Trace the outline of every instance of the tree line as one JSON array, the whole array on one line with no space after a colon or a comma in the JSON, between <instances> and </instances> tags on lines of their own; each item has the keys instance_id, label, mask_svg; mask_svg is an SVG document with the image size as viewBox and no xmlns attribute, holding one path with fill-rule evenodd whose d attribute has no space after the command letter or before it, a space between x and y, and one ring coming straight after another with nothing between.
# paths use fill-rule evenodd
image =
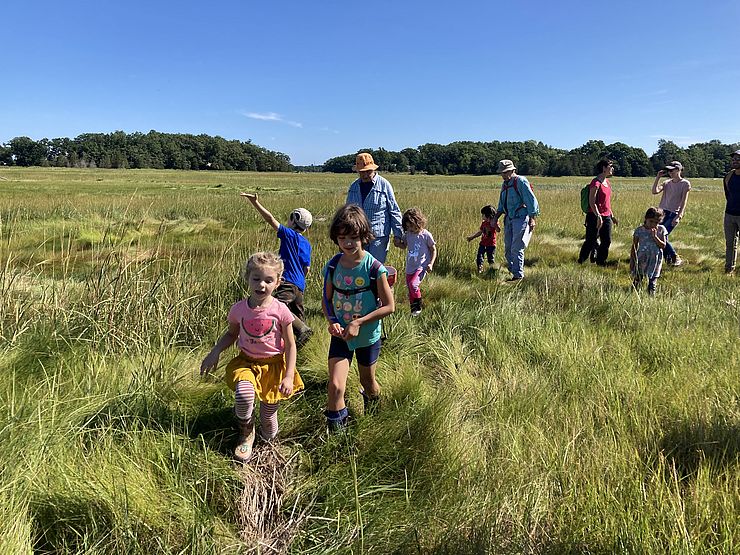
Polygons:
<instances>
[{"instance_id":1,"label":"tree line","mask_svg":"<svg viewBox=\"0 0 740 555\"><path fill-rule=\"evenodd\" d=\"M288 156L282 153L271 151L247 141L229 140L217 136L161 133L152 130L148 133L127 133L120 131L109 133L85 133L73 139L67 138L43 139L35 141L27 137L15 137L6 144L0 144L0 165L72 167L177 169L192 170L289 171L293 169Z\"/></svg>"},{"instance_id":2,"label":"tree line","mask_svg":"<svg viewBox=\"0 0 740 555\"><path fill-rule=\"evenodd\" d=\"M671 141L659 140L657 151L649 158L643 149L618 142L607 145L602 140L592 140L572 150L557 149L535 140L517 142L496 141L488 142L459 141L445 145L430 143L397 151L381 148L360 150L371 153L383 172L419 173L449 175L462 174L495 175L498 161L505 158L514 160L520 174L542 176L591 175L598 160L605 157L616 162L616 175L626 177L643 177L653 175L668 162L678 159L684 166L685 175L697 177L721 177L728 171L730 154L740 148L740 144L723 144L717 140L680 147ZM351 173L356 153L331 158L322 165L293 166L287 154L269 150L246 141L228 140L218 136L160 133L153 130L147 133L85 133L73 139L63 138L33 140L27 137L17 137L0 146L0 165L75 167L261 171L322 171L338 173Z\"/></svg>"},{"instance_id":3,"label":"tree line","mask_svg":"<svg viewBox=\"0 0 740 555\"><path fill-rule=\"evenodd\" d=\"M519 174L545 176L593 176L596 163L604 157L616 163L616 175L624 177L639 177L652 176L669 162L675 160L680 161L684 166L684 175L699 177L722 177L729 169L730 154L740 148L740 144L723 144L718 140L694 144L686 148L681 148L671 141L659 140L657 151L649 158L644 150L619 142L606 145L602 140L592 140L572 150L557 149L540 142L531 140L522 142L476 142L466 141L454 142L446 145L428 144L396 151L382 149L363 149L359 152L370 152L382 171L452 175L459 174L486 175L495 174L499 159L510 159L514 161ZM347 154L327 160L323 166L325 172L350 173L357 154Z\"/></svg>"}]
</instances>

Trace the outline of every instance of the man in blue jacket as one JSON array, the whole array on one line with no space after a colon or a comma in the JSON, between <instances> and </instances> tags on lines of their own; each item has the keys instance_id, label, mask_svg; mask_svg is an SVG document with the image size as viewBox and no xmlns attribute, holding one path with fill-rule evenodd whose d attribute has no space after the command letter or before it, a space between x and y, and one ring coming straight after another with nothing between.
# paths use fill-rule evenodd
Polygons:
<instances>
[{"instance_id":1,"label":"man in blue jacket","mask_svg":"<svg viewBox=\"0 0 740 555\"><path fill-rule=\"evenodd\" d=\"M539 206L537 200L527 179L516 174L516 168L511 160L504 159L499 162L497 172L501 174L503 179L497 211L494 220L494 225L498 226L498 219L505 214L504 227L505 255L508 267L513 277L506 281L517 282L524 278L524 252L529 243L536 224L536 218L539 214Z\"/></svg>"},{"instance_id":2,"label":"man in blue jacket","mask_svg":"<svg viewBox=\"0 0 740 555\"><path fill-rule=\"evenodd\" d=\"M375 173L379 166L375 164L371 154L367 153L359 153L356 158L356 162L352 169L359 173L359 178L350 185L345 202L359 205L365 213L371 226L371 230L376 239L364 249L381 262L385 264L391 230L394 236L394 246L401 247L403 243L402 215L394 195L393 189L389 181Z\"/></svg>"}]
</instances>

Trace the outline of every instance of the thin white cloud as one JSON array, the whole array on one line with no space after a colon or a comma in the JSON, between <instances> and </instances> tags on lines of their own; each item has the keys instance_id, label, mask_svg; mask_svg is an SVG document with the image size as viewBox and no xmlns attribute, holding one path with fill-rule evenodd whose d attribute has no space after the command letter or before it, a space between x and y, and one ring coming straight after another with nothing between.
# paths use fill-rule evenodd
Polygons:
<instances>
[{"instance_id":1,"label":"thin white cloud","mask_svg":"<svg viewBox=\"0 0 740 555\"><path fill-rule=\"evenodd\" d=\"M332 129L328 127L324 126L319 128L320 131L327 132L335 134L339 134L339 131L337 130Z\"/></svg>"},{"instance_id":2,"label":"thin white cloud","mask_svg":"<svg viewBox=\"0 0 740 555\"><path fill-rule=\"evenodd\" d=\"M269 121L281 123L292 126L293 127L300 128L304 127L302 123L286 119L281 115L277 113L273 112L262 113L250 112L241 112L246 117L262 121Z\"/></svg>"}]
</instances>

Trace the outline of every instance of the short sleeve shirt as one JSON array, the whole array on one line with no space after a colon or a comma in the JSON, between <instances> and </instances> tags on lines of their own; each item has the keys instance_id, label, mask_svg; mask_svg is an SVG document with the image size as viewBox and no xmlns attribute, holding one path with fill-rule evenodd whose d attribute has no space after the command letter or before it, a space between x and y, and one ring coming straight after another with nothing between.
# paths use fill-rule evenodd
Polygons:
<instances>
[{"instance_id":1,"label":"short sleeve shirt","mask_svg":"<svg viewBox=\"0 0 740 555\"><path fill-rule=\"evenodd\" d=\"M683 203L684 195L691 190L691 185L689 181L685 179L681 179L679 182L673 182L672 180L668 180L663 183L663 193L660 202L659 207L664 210L679 213L685 209Z\"/></svg>"},{"instance_id":2,"label":"short sleeve shirt","mask_svg":"<svg viewBox=\"0 0 740 555\"><path fill-rule=\"evenodd\" d=\"M481 234L480 245L485 246L496 246L497 240L497 233L492 224L487 220L483 220L480 227Z\"/></svg>"},{"instance_id":3,"label":"short sleeve shirt","mask_svg":"<svg viewBox=\"0 0 740 555\"><path fill-rule=\"evenodd\" d=\"M605 179L603 183L596 178L594 178L590 184L590 188L597 188L596 197L595 201L598 212L601 216L612 216L611 201L611 196L612 190L611 185L608 179Z\"/></svg>"},{"instance_id":4,"label":"short sleeve shirt","mask_svg":"<svg viewBox=\"0 0 740 555\"><path fill-rule=\"evenodd\" d=\"M346 268L338 263L333 276L332 285L333 289L332 304L335 315L343 327L353 320L373 312L377 307L377 302L372 289L354 293L352 291L368 287L370 283L370 270L375 258L367 252L361 262L352 268ZM358 336L347 341L348 348L352 350L374 344L381 338L382 326L380 319L361 326ZM378 277L383 274L387 275L388 271L382 264L378 271ZM327 275L328 263L324 269L324 275ZM342 293L336 289L341 289L348 292Z\"/></svg>"},{"instance_id":5,"label":"short sleeve shirt","mask_svg":"<svg viewBox=\"0 0 740 555\"><path fill-rule=\"evenodd\" d=\"M421 269L425 268L431 257L431 248L436 244L432 234L425 229L418 233L407 232L405 236L407 247L406 274L412 274Z\"/></svg>"},{"instance_id":6,"label":"short sleeve shirt","mask_svg":"<svg viewBox=\"0 0 740 555\"><path fill-rule=\"evenodd\" d=\"M304 267L310 267L311 257L311 245L305 237L294 229L280 225L276 234L280 240L279 254L284 263L284 270L283 277L285 281L296 285L301 291L305 290L305 278Z\"/></svg>"},{"instance_id":7,"label":"short sleeve shirt","mask_svg":"<svg viewBox=\"0 0 740 555\"><path fill-rule=\"evenodd\" d=\"M282 326L293 323L294 317L286 305L280 301L274 298L268 307L251 309L245 299L234 304L229 311L228 318L229 324L239 324L238 347L243 353L252 358L261 359L277 355L284 352L284 342L282 334Z\"/></svg>"}]
</instances>

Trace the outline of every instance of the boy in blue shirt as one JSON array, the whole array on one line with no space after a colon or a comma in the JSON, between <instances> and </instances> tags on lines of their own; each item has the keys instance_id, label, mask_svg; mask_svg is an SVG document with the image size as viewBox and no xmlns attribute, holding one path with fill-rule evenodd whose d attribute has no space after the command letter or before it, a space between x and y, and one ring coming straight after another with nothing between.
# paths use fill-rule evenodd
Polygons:
<instances>
[{"instance_id":1,"label":"boy in blue shirt","mask_svg":"<svg viewBox=\"0 0 740 555\"><path fill-rule=\"evenodd\" d=\"M283 281L277 288L274 297L286 304L290 310L297 318L292 323L297 346L301 347L309 340L313 333L312 329L306 325L303 298L306 283L305 278L310 268L311 252L311 244L302 234L312 225L312 214L304 208L297 208L292 211L287 225L280 224L268 210L259 203L257 194L247 193L242 192L240 195L248 199L263 218L269 224L275 229L280 240L279 254L284 263Z\"/></svg>"}]
</instances>

